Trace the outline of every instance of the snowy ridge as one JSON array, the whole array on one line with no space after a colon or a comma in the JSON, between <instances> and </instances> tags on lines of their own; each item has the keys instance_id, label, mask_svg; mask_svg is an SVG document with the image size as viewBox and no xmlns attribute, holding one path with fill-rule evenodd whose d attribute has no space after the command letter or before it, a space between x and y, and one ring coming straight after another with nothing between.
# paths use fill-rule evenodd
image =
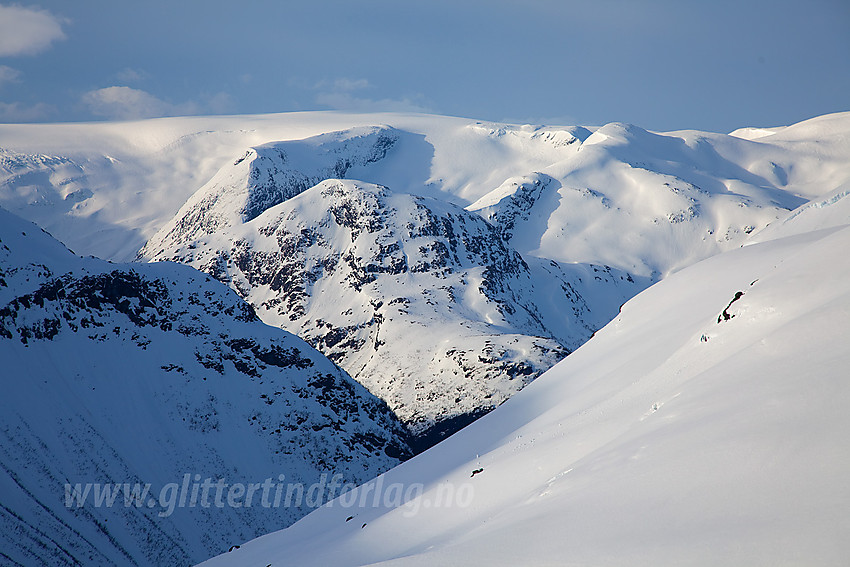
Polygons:
<instances>
[{"instance_id":1,"label":"snowy ridge","mask_svg":"<svg viewBox=\"0 0 850 567\"><path fill-rule=\"evenodd\" d=\"M265 144L248 150L230 165L221 169L205 186L201 188L182 206L173 219L159 231L157 244L163 247L175 245L249 221L267 209L299 194L322 180L330 178L343 178L352 167L370 164L381 160L398 140L398 135L390 128L374 127L324 134L306 140ZM157 255L148 245L143 254Z\"/></svg>"},{"instance_id":2,"label":"snowy ridge","mask_svg":"<svg viewBox=\"0 0 850 567\"><path fill-rule=\"evenodd\" d=\"M784 219L770 225L752 237L747 244L775 239L780 235L785 236L844 225L850 217L850 190L844 186L824 197L816 199L796 209Z\"/></svg>"},{"instance_id":3,"label":"snowy ridge","mask_svg":"<svg viewBox=\"0 0 850 567\"><path fill-rule=\"evenodd\" d=\"M5 560L27 564L186 564L226 550L230 545L291 523L310 509L304 504L288 507L184 507L163 518L160 507L132 506L95 507L90 499L84 507L65 506L65 483L152 483L154 496L168 483L180 483L186 474L234 483L261 483L267 478L312 484L324 473L342 475L346 482L360 483L395 465L408 455L406 432L385 405L299 338L262 324L249 306L221 284L187 267L172 264L130 265L78 258L37 227L0 209L0 357L2 361L0 413L0 543Z\"/></svg>"},{"instance_id":4,"label":"snowy ridge","mask_svg":"<svg viewBox=\"0 0 850 567\"><path fill-rule=\"evenodd\" d=\"M707 133L655 134L632 125L615 123L602 126L587 138L572 156L524 178L512 179L467 207L508 228L512 244L522 253L558 260L603 263L639 275L657 278L713 254L739 245L751 234L807 200L796 193L777 165L768 176L742 168L735 160L758 155L750 142ZM754 170L762 169L758 162L748 164Z\"/></svg>"},{"instance_id":5,"label":"snowy ridge","mask_svg":"<svg viewBox=\"0 0 850 567\"><path fill-rule=\"evenodd\" d=\"M71 207L75 203L91 197L92 193L86 186L85 173L80 166L67 157L38 154L20 154L0 149L0 173L3 183L22 188L15 196L23 202L43 206L57 206L60 201L66 201ZM57 190L54 195L44 190L48 188Z\"/></svg>"},{"instance_id":6,"label":"snowy ridge","mask_svg":"<svg viewBox=\"0 0 850 567\"><path fill-rule=\"evenodd\" d=\"M424 483L427 491L400 507L378 497L361 506L336 505L319 509L286 530L260 538L203 565L265 566L285 560L298 565L557 565L565 562L597 565L842 564L850 552L846 514L850 450L847 445L850 353L846 344L850 322L850 215L840 226L794 234L797 224L787 223L790 236L778 231L775 239L728 251L679 271L629 301L618 316L589 341L502 406L444 442L356 490L363 494L396 484ZM475 496L467 506L432 506L449 487L473 486ZM818 215L839 218L845 199L832 199L805 210L813 224ZM353 514L357 525L344 521Z\"/></svg>"},{"instance_id":7,"label":"snowy ridge","mask_svg":"<svg viewBox=\"0 0 850 567\"><path fill-rule=\"evenodd\" d=\"M189 264L230 285L256 308L263 321L298 333L389 404L419 438L438 439L501 403L591 336L640 285L627 275L599 266L565 267L533 259L533 270L518 253L505 244L498 230L478 216L439 200L394 193L385 187L353 181L327 180L236 227L174 244L174 233L165 229L141 251L153 260L170 260Z\"/></svg>"}]
</instances>

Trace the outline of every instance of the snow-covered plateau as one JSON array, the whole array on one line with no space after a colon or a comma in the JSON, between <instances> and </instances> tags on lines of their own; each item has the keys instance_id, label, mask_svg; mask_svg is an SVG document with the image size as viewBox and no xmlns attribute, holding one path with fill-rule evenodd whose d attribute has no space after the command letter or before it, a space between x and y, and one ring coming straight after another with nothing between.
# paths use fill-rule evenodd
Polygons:
<instances>
[{"instance_id":1,"label":"snow-covered plateau","mask_svg":"<svg viewBox=\"0 0 850 567\"><path fill-rule=\"evenodd\" d=\"M653 132L621 122L597 127L512 125L430 115L324 113L162 119L116 123L0 126L0 253L0 347L4 396L0 519L5 525L2 553L12 562L169 564L198 561L301 518L310 508L181 509L163 518L155 507L65 507L62 487L69 482L173 482L188 472L255 483L284 472L290 481L308 484L329 471L365 485L348 495L358 505L331 504L210 561L210 565L523 564L838 564L850 554L846 508L850 453L847 405L850 211L850 113L827 115L782 128L742 128L726 135L699 131ZM445 489L459 489L466 498L434 506ZM409 503L381 497L401 487ZM38 224L85 259L15 215Z\"/></svg>"}]
</instances>

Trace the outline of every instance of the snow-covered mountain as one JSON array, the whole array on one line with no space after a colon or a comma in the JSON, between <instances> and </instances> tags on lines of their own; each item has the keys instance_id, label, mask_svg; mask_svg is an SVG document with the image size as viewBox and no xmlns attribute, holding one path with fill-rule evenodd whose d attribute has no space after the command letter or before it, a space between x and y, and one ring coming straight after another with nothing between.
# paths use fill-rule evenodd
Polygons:
<instances>
[{"instance_id":1,"label":"snow-covered mountain","mask_svg":"<svg viewBox=\"0 0 850 567\"><path fill-rule=\"evenodd\" d=\"M399 134L389 128L374 127L324 134L306 140L265 144L248 150L231 164L224 167L182 206L175 217L159 231L168 243L185 242L203 235L213 234L252 220L266 210L295 196L328 178L344 178L353 167L361 167L380 161L399 140Z\"/></svg>"},{"instance_id":2,"label":"snow-covered mountain","mask_svg":"<svg viewBox=\"0 0 850 567\"><path fill-rule=\"evenodd\" d=\"M522 209L512 245L521 253L559 261L604 264L634 273L667 273L706 256L739 245L747 234L784 215L783 210L828 193L850 181L849 150L850 113L827 115L784 128L739 130L729 135L695 131L652 133L633 125L611 124L596 128L494 124L465 119L425 115L313 113L252 116L171 118L122 123L0 125L0 205L42 226L77 251L113 260L132 259L140 248L171 219L192 195L215 178L248 171L254 160L268 179L282 180L293 167L302 173L302 185L333 176L385 185L395 191L433 197L502 217L513 217L513 187L539 179L548 183ZM269 167L264 170L254 156L266 158ZM282 151L290 158L285 165L278 157ZM247 188L246 179L232 179ZM242 170L232 164L241 159Z\"/></svg>"},{"instance_id":3,"label":"snow-covered mountain","mask_svg":"<svg viewBox=\"0 0 850 567\"><path fill-rule=\"evenodd\" d=\"M189 267L172 264L116 264L78 257L36 226L0 209L0 467L0 545L3 560L12 564L91 565L111 564L172 565L199 561L244 540L287 525L316 505L306 500L286 506L263 505L259 491L252 505L234 507L204 504L177 506L161 499L168 484L188 482L194 487L207 479L245 486L271 479L274 489L290 482L309 487L326 475L341 474L340 482L361 483L394 466L410 454L405 430L386 406L327 359L292 334L261 324L253 310L228 288ZM150 497L125 505L123 491L112 507L94 502L106 485L92 487L85 505L68 504L66 487L79 484L151 484Z\"/></svg>"},{"instance_id":4,"label":"snow-covered mountain","mask_svg":"<svg viewBox=\"0 0 850 567\"><path fill-rule=\"evenodd\" d=\"M425 446L502 403L584 341L616 313L617 307L640 288L630 276L602 266L563 266L533 258L533 268L501 238L498 230L478 215L437 199L394 193L385 187L360 182L328 179L306 190L302 175L282 170L294 160L284 152L276 183L264 174L238 174L239 184L222 185L219 177L195 195L141 252L151 260L171 260L189 264L230 285L255 307L264 321L299 334L386 402ZM255 157L256 169L271 170L266 159ZM249 203L275 204L260 214ZM383 135L374 137L383 149L390 138ZM286 200L277 196L303 192ZM223 195L240 195L237 202ZM244 192L245 179L252 181Z\"/></svg>"},{"instance_id":5,"label":"snow-covered mountain","mask_svg":"<svg viewBox=\"0 0 850 567\"><path fill-rule=\"evenodd\" d=\"M719 565L843 565L850 553L846 504L850 499L849 431L850 305L850 200L845 187L801 207L747 244L676 272L629 301L617 317L589 341L502 406L454 436L280 532L267 535L204 564L209 566L324 565Z\"/></svg>"},{"instance_id":6,"label":"snow-covered mountain","mask_svg":"<svg viewBox=\"0 0 850 567\"><path fill-rule=\"evenodd\" d=\"M323 510L268 541L308 554L293 541L317 526L329 535L313 538L329 562L411 561L449 563L453 557L522 563L509 549L529 549L517 537L539 544L539 564L570 555L546 523L586 536L577 546L578 562L621 562L634 551L660 563L659 549L730 546L748 563L764 538L813 532L790 521L780 530L768 517L775 512L789 518L804 499L791 491L784 501L772 481L759 493L758 472L766 467L787 485L804 478L795 458L784 452L775 461L789 473L776 472L759 444L778 450L773 440L782 435L803 446L803 460L814 460L835 438L811 439L799 415L787 410L795 397L812 409L847 394L832 384L836 366L846 365L842 323L816 305L830 294L818 282L841 283L838 253L850 180L850 113L833 114L782 128L744 128L727 135L693 131L657 133L619 122L593 128L494 124L458 118L400 114L297 113L262 116L172 118L125 123L0 126L0 204L50 230L77 251L110 259L172 259L195 266L233 287L265 321L303 336L386 401L419 437L417 449L498 405L616 316L615 321L529 389L468 431L386 477L436 487L473 477L474 486L490 486L481 507L419 514L413 524L398 520L398 512L373 511L351 535ZM755 460L731 459L730 473L717 474L717 482L738 498L744 489L778 503L772 508L744 498L743 509L764 532L751 534L751 548L723 531L720 516L733 514L731 500L712 488L707 455L722 455L726 446ZM31 344L52 333L86 345L106 333L52 315L48 324L22 325ZM224 353L242 328L210 320L208 327ZM816 377L823 389L811 393L794 377L819 360L829 361ZM807 334L798 344L783 336L773 351L762 340L783 328ZM660 537L661 526L674 531L691 520L700 526L684 533L679 547ZM176 266L108 268L156 279ZM824 518L836 518L819 493L806 493ZM666 425L698 434L708 453L693 454L691 438ZM847 427L830 409L811 423ZM746 412L765 399L776 400L776 412ZM778 394L752 376L779 375ZM658 418L684 400L689 404L669 422ZM646 461L640 447L663 446L655 460ZM217 363L203 357L187 362L213 372ZM184 271L191 285L214 286L202 276ZM646 538L630 537L627 524L644 526ZM157 376L175 376L174 369L168 363L159 363ZM756 427L740 443L731 432L748 426ZM608 523L617 500L625 508L620 520ZM761 301L746 318L738 309L750 300ZM622 309L623 302L656 281L662 281ZM537 508L535 494L562 494ZM666 464L688 476L687 483L665 473ZM717 505L702 514L701 490ZM383 439L404 441L396 423ZM715 433L708 431L709 413L722 422ZM172 348L142 343L132 352ZM830 475L817 482L840 494ZM259 544L248 558L271 557ZM47 356L21 364L40 369ZM788 419L793 426L777 426L770 415ZM88 358L76 363L79 374L92 363ZM844 470L842 453L829 470ZM218 361L230 372L229 353Z\"/></svg>"}]
</instances>

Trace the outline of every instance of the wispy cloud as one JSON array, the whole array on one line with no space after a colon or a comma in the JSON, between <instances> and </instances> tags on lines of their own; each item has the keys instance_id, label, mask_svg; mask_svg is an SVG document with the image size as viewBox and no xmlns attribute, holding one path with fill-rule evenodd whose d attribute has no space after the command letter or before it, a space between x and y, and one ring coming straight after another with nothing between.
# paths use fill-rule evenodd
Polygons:
<instances>
[{"instance_id":1,"label":"wispy cloud","mask_svg":"<svg viewBox=\"0 0 850 567\"><path fill-rule=\"evenodd\" d=\"M379 99L374 99L354 96L349 93L319 93L316 98L317 103L336 110L345 110L363 112L431 112L428 107L410 98L393 99L389 98Z\"/></svg>"},{"instance_id":2,"label":"wispy cloud","mask_svg":"<svg viewBox=\"0 0 850 567\"><path fill-rule=\"evenodd\" d=\"M12 56L36 54L49 48L54 41L65 39L65 35L62 29L62 24L67 22L43 9L29 7L0 5L0 56Z\"/></svg>"},{"instance_id":3,"label":"wispy cloud","mask_svg":"<svg viewBox=\"0 0 850 567\"><path fill-rule=\"evenodd\" d=\"M19 82L20 73L19 71L10 67L4 65L0 65L0 88L2 88L5 84L10 83Z\"/></svg>"},{"instance_id":4,"label":"wispy cloud","mask_svg":"<svg viewBox=\"0 0 850 567\"><path fill-rule=\"evenodd\" d=\"M175 105L162 100L146 91L125 86L111 86L90 91L83 95L82 100L94 115L111 119L124 120L139 119L181 114L196 114L198 109L193 103L187 103L180 105Z\"/></svg>"},{"instance_id":5,"label":"wispy cloud","mask_svg":"<svg viewBox=\"0 0 850 567\"><path fill-rule=\"evenodd\" d=\"M367 89L372 87L371 83L366 78L357 79L339 78L332 81L322 80L315 85L314 89L319 91L348 92L359 90Z\"/></svg>"},{"instance_id":6,"label":"wispy cloud","mask_svg":"<svg viewBox=\"0 0 850 567\"><path fill-rule=\"evenodd\" d=\"M191 115L210 113L224 113L230 111L234 106L234 100L229 94L222 92L212 95L204 95L200 97L201 102L191 101L176 104L165 101L146 91L125 86L112 86L90 91L83 95L82 101L93 115L116 120L132 120L168 116Z\"/></svg>"},{"instance_id":7,"label":"wispy cloud","mask_svg":"<svg viewBox=\"0 0 850 567\"><path fill-rule=\"evenodd\" d=\"M28 105L17 102L7 103L0 101L0 122L11 123L34 122L45 120L56 114L56 108L51 105L43 103Z\"/></svg>"},{"instance_id":8,"label":"wispy cloud","mask_svg":"<svg viewBox=\"0 0 850 567\"><path fill-rule=\"evenodd\" d=\"M203 103L202 108L205 110L215 114L222 114L232 112L236 107L236 101L231 95L225 92L220 92L213 95L206 95L202 97Z\"/></svg>"},{"instance_id":9,"label":"wispy cloud","mask_svg":"<svg viewBox=\"0 0 850 567\"><path fill-rule=\"evenodd\" d=\"M357 79L339 78L332 82L322 81L313 87L318 91L314 102L335 110L341 110L363 112L429 112L430 110L425 104L423 96L397 98L377 98L356 93L360 91L375 91L375 87L366 79Z\"/></svg>"},{"instance_id":10,"label":"wispy cloud","mask_svg":"<svg viewBox=\"0 0 850 567\"><path fill-rule=\"evenodd\" d=\"M142 82L148 78L149 74L143 70L131 68L127 67L118 72L115 76L121 83L138 83Z\"/></svg>"}]
</instances>

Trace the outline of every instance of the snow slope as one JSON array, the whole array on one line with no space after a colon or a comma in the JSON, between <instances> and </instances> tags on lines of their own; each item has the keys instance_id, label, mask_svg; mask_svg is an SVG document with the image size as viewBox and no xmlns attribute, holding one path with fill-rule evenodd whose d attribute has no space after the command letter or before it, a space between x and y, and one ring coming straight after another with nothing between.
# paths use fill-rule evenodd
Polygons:
<instances>
[{"instance_id":1,"label":"snow slope","mask_svg":"<svg viewBox=\"0 0 850 567\"><path fill-rule=\"evenodd\" d=\"M259 495L250 507L186 506L165 514L163 505L124 505L121 497L114 506L67 506L65 483L151 483L154 501L168 483L182 483L185 476L239 483L261 483L268 478L311 485L325 474L341 474L345 482L362 482L399 463L408 453L406 432L386 406L298 337L260 323L252 309L224 286L190 268L173 264L116 264L77 257L42 230L0 208L0 452L0 562L13 564L172 565L199 561L238 542L290 524L311 509L307 502L287 507L262 506Z\"/></svg>"},{"instance_id":2,"label":"snow slope","mask_svg":"<svg viewBox=\"0 0 850 567\"><path fill-rule=\"evenodd\" d=\"M746 244L767 241L778 237L845 225L850 215L850 184L846 184L831 193L815 199L796 209L783 220L773 223L750 238Z\"/></svg>"},{"instance_id":3,"label":"snow slope","mask_svg":"<svg viewBox=\"0 0 850 567\"><path fill-rule=\"evenodd\" d=\"M618 316L587 343L502 406L449 439L380 477L380 486L424 484L425 492L404 506L395 506L392 498L372 498L368 491L380 491L375 480L357 489L350 502L365 494L364 505L347 507L338 501L314 512L286 530L257 539L203 565L499 565L843 565L850 554L850 525L845 505L850 499L850 448L845 435L850 429L847 337L850 333L850 216L842 224L819 230L776 232L773 239L728 251L679 271L629 301ZM467 506L440 506L440 491L471 486L475 496ZM835 219L842 199L803 212Z\"/></svg>"},{"instance_id":4,"label":"snow slope","mask_svg":"<svg viewBox=\"0 0 850 567\"><path fill-rule=\"evenodd\" d=\"M820 117L752 141L724 135L693 131L658 134L627 124L608 124L594 131L569 157L537 172L506 180L505 184L468 207L501 224L510 223L513 245L522 253L563 261L603 263L639 275L664 275L743 242L748 235L785 216L787 211L850 182L847 157L850 152L850 113Z\"/></svg>"}]
</instances>

